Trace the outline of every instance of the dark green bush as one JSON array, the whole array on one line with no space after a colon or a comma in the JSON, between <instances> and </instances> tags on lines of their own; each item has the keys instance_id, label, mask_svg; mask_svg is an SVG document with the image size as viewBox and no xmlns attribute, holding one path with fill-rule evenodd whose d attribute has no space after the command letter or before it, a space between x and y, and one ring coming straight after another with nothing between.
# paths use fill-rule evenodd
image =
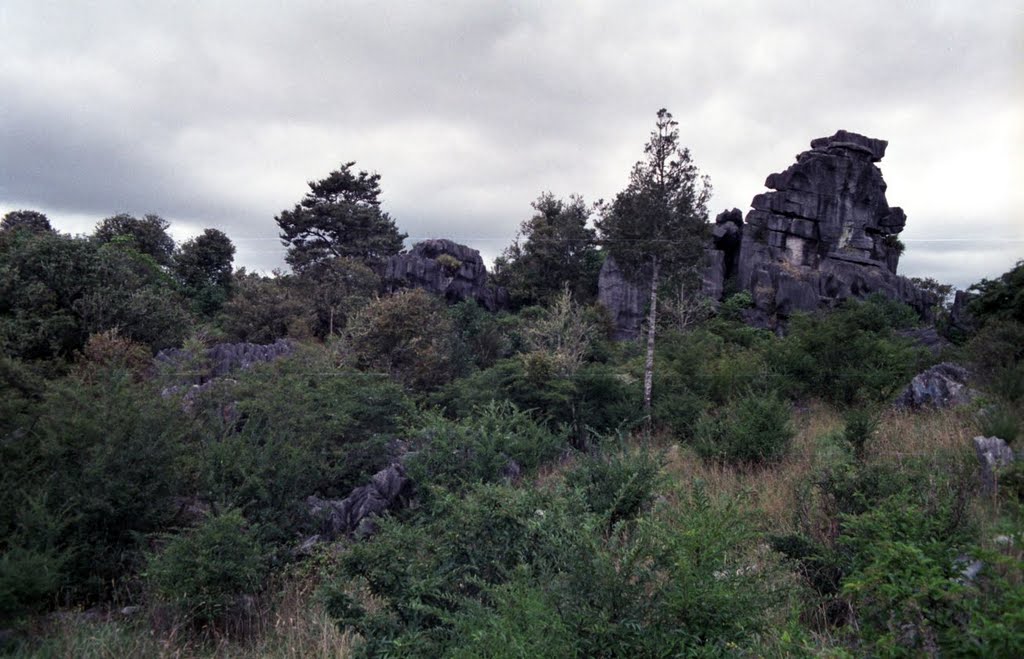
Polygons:
<instances>
[{"instance_id":1,"label":"dark green bush","mask_svg":"<svg viewBox=\"0 0 1024 659\"><path fill-rule=\"evenodd\" d=\"M794 433L790 420L789 406L772 394L758 393L749 393L712 413L705 412L698 420L695 431L695 447L702 456L731 463L753 465L777 462L785 456Z\"/></svg>"},{"instance_id":2,"label":"dark green bush","mask_svg":"<svg viewBox=\"0 0 1024 659\"><path fill-rule=\"evenodd\" d=\"M259 526L262 540L277 543L289 541L307 524L301 502L310 494L342 498L394 459L389 446L412 416L414 407L398 385L385 376L361 373L333 365L326 350L302 347L295 355L242 372L235 381L218 383L193 403L197 416L196 439L188 461L200 496L225 508L237 508Z\"/></svg>"},{"instance_id":3,"label":"dark green bush","mask_svg":"<svg viewBox=\"0 0 1024 659\"><path fill-rule=\"evenodd\" d=\"M879 422L877 413L869 408L853 408L844 413L844 421L843 438L853 449L857 456L863 455L867 442L873 437L878 428Z\"/></svg>"},{"instance_id":4,"label":"dark green bush","mask_svg":"<svg viewBox=\"0 0 1024 659\"><path fill-rule=\"evenodd\" d=\"M645 451L630 451L626 448L609 446L579 457L575 466L566 475L566 484L580 492L589 510L605 519L610 527L620 521L635 518L651 504L662 481L658 457Z\"/></svg>"},{"instance_id":5,"label":"dark green bush","mask_svg":"<svg viewBox=\"0 0 1024 659\"><path fill-rule=\"evenodd\" d=\"M173 498L186 488L180 460L185 448L186 425L176 403L162 399L155 388L136 382L134 373L120 368L88 367L65 379L51 382L33 414L33 422L4 437L0 450L5 467L0 478L0 545L5 551L18 549L61 557L60 585L68 600L95 600L121 588L140 564L146 535L163 529L175 512ZM46 541L19 541L32 526L52 529ZM38 521L28 524L25 517L29 504L40 508L31 516Z\"/></svg>"},{"instance_id":6,"label":"dark green bush","mask_svg":"<svg viewBox=\"0 0 1024 659\"><path fill-rule=\"evenodd\" d=\"M503 645L510 652L532 648L571 648L570 656L639 656L720 655L748 651L786 595L768 588L772 566L751 556L757 537L748 521L731 505L714 503L699 492L683 494L676 510L644 514L633 524L608 527L603 519L588 512L572 491L549 493L498 486L476 486L462 499L439 495L429 517L404 524L389 518L372 542L357 544L343 560L344 579L325 588L332 612L367 640L361 651L368 656L405 653L422 657L495 651ZM357 604L349 592L362 585L378 600L372 612ZM542 644L549 633L551 646Z\"/></svg>"},{"instance_id":7,"label":"dark green bush","mask_svg":"<svg viewBox=\"0 0 1024 659\"><path fill-rule=\"evenodd\" d=\"M201 623L213 623L223 618L237 602L238 596L256 592L260 587L265 568L261 549L256 537L239 511L233 510L208 518L196 528L181 535L170 537L165 547L150 558L147 569L147 577L157 597L173 605L192 620Z\"/></svg>"},{"instance_id":8,"label":"dark green bush","mask_svg":"<svg viewBox=\"0 0 1024 659\"><path fill-rule=\"evenodd\" d=\"M493 483L513 475L512 466L513 461L521 473L528 473L544 462L554 458L567 448L565 432L556 432L539 422L530 414L520 410L510 403L491 403L476 409L473 415L458 421L450 421L438 415L427 415L414 432L411 439L415 453L407 462L410 474L416 483L440 485L453 488L461 488L473 483Z\"/></svg>"},{"instance_id":9,"label":"dark green bush","mask_svg":"<svg viewBox=\"0 0 1024 659\"><path fill-rule=\"evenodd\" d=\"M794 316L789 325L789 334L768 354L768 362L775 376L775 385L792 397L819 397L833 403L845 405L885 401L908 382L912 376L926 365L926 355L908 340L897 336L893 330L907 327L915 317L909 307L884 299L870 298L864 302L850 301L834 312Z\"/></svg>"}]
</instances>

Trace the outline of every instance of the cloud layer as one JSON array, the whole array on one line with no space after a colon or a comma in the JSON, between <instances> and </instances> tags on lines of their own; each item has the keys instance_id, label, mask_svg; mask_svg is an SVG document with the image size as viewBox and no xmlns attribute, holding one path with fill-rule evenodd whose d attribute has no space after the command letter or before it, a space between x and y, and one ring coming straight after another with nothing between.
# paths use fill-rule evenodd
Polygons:
<instances>
[{"instance_id":1,"label":"cloud layer","mask_svg":"<svg viewBox=\"0 0 1024 659\"><path fill-rule=\"evenodd\" d=\"M811 139L844 128L891 141L883 167L891 202L909 213L903 273L935 277L961 286L1005 270L1024 254L1024 135L1021 128L1024 18L1019 2L756 2L610 2L256 3L54 3L13 1L0 9L0 212L24 206L45 210L60 229L82 233L113 212L156 212L172 221L180 237L216 225L237 241L239 264L265 270L283 263L273 216L302 198L307 180L320 178L346 160L382 174L385 207L412 239L442 235L470 244L491 258L509 243L540 191L609 198L623 187L660 107L669 107L680 124L681 138L716 185L713 208L746 207L769 173L784 169Z\"/></svg>"}]
</instances>

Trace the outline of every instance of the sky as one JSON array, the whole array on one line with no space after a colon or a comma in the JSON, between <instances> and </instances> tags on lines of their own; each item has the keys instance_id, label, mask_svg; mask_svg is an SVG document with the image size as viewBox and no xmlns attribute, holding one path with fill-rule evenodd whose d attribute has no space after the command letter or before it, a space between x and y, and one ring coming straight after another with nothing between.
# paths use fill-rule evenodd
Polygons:
<instances>
[{"instance_id":1,"label":"sky","mask_svg":"<svg viewBox=\"0 0 1024 659\"><path fill-rule=\"evenodd\" d=\"M237 246L236 265L266 272L284 264L274 216L301 200L309 180L321 179L346 161L381 175L383 206L412 241L445 236L479 249L488 262L510 243L540 192L610 199L623 188L662 106L674 113L682 141L714 184L713 213L736 206L746 211L769 173L784 170L812 139L845 129L890 141L882 168L890 205L903 207L908 216L901 275L928 276L962 287L1008 270L1024 253L1024 1L793 0L589 1L247 2L62 2L7 0L0 4L0 213L24 207L44 211L61 232L88 233L103 218L120 212L162 215L179 241L212 226L227 232Z\"/></svg>"}]
</instances>

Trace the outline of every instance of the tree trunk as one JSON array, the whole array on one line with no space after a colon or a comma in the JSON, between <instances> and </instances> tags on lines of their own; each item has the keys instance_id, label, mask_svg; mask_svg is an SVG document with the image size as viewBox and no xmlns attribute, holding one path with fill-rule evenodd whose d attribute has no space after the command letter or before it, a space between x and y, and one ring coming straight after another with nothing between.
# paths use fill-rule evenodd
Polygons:
<instances>
[{"instance_id":1,"label":"tree trunk","mask_svg":"<svg viewBox=\"0 0 1024 659\"><path fill-rule=\"evenodd\" d=\"M657 313L657 295L659 279L659 264L657 258L654 258L652 266L650 296L651 294L648 318L647 348L645 365L644 380L643 408L648 420L648 428L650 425L650 417L653 381L654 354Z\"/></svg>"}]
</instances>

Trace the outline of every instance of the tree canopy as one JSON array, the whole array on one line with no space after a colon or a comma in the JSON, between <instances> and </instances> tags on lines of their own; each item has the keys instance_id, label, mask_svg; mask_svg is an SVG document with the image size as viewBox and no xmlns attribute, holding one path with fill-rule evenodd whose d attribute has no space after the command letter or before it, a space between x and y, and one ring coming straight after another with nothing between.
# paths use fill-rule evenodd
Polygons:
<instances>
[{"instance_id":1,"label":"tree canopy","mask_svg":"<svg viewBox=\"0 0 1024 659\"><path fill-rule=\"evenodd\" d=\"M711 192L710 179L693 163L689 150L680 146L677 123L665 108L657 112L656 125L644 149L645 157L634 165L628 186L605 209L597 224L605 248L627 274L635 278L642 276L650 279L650 302L648 312L647 360L645 365L644 408L650 411L659 282L664 279L672 283L698 279L701 270L708 215L707 205Z\"/></svg>"},{"instance_id":2,"label":"tree canopy","mask_svg":"<svg viewBox=\"0 0 1024 659\"><path fill-rule=\"evenodd\" d=\"M308 183L310 190L299 204L289 211L283 211L275 219L281 229L280 238L288 248L287 261L297 272L316 262L335 257L349 257L373 264L401 251L406 234L399 232L393 219L380 208L380 175L364 171L354 172L355 162L348 162L322 180Z\"/></svg>"},{"instance_id":3,"label":"tree canopy","mask_svg":"<svg viewBox=\"0 0 1024 659\"><path fill-rule=\"evenodd\" d=\"M596 297L597 277L600 266L600 256L595 247L596 232L587 225L590 212L582 197L573 194L566 202L547 192L542 194L531 204L536 213L521 224L516 240L496 261L496 279L508 288L516 302L522 304L546 304L560 295L567 284L579 301L588 302Z\"/></svg>"},{"instance_id":4,"label":"tree canopy","mask_svg":"<svg viewBox=\"0 0 1024 659\"><path fill-rule=\"evenodd\" d=\"M170 223L155 214L148 214L140 219L128 214L122 213L102 220L97 226L93 235L94 239L101 243L109 243L119 239L129 240L133 248L140 253L150 256L160 265L167 266L171 264L175 248L175 242L167 232Z\"/></svg>"},{"instance_id":5,"label":"tree canopy","mask_svg":"<svg viewBox=\"0 0 1024 659\"><path fill-rule=\"evenodd\" d=\"M16 230L26 230L36 232L48 232L53 231L52 227L46 215L37 211L31 210L17 210L5 214L0 224L0 232L4 232Z\"/></svg>"}]
</instances>

